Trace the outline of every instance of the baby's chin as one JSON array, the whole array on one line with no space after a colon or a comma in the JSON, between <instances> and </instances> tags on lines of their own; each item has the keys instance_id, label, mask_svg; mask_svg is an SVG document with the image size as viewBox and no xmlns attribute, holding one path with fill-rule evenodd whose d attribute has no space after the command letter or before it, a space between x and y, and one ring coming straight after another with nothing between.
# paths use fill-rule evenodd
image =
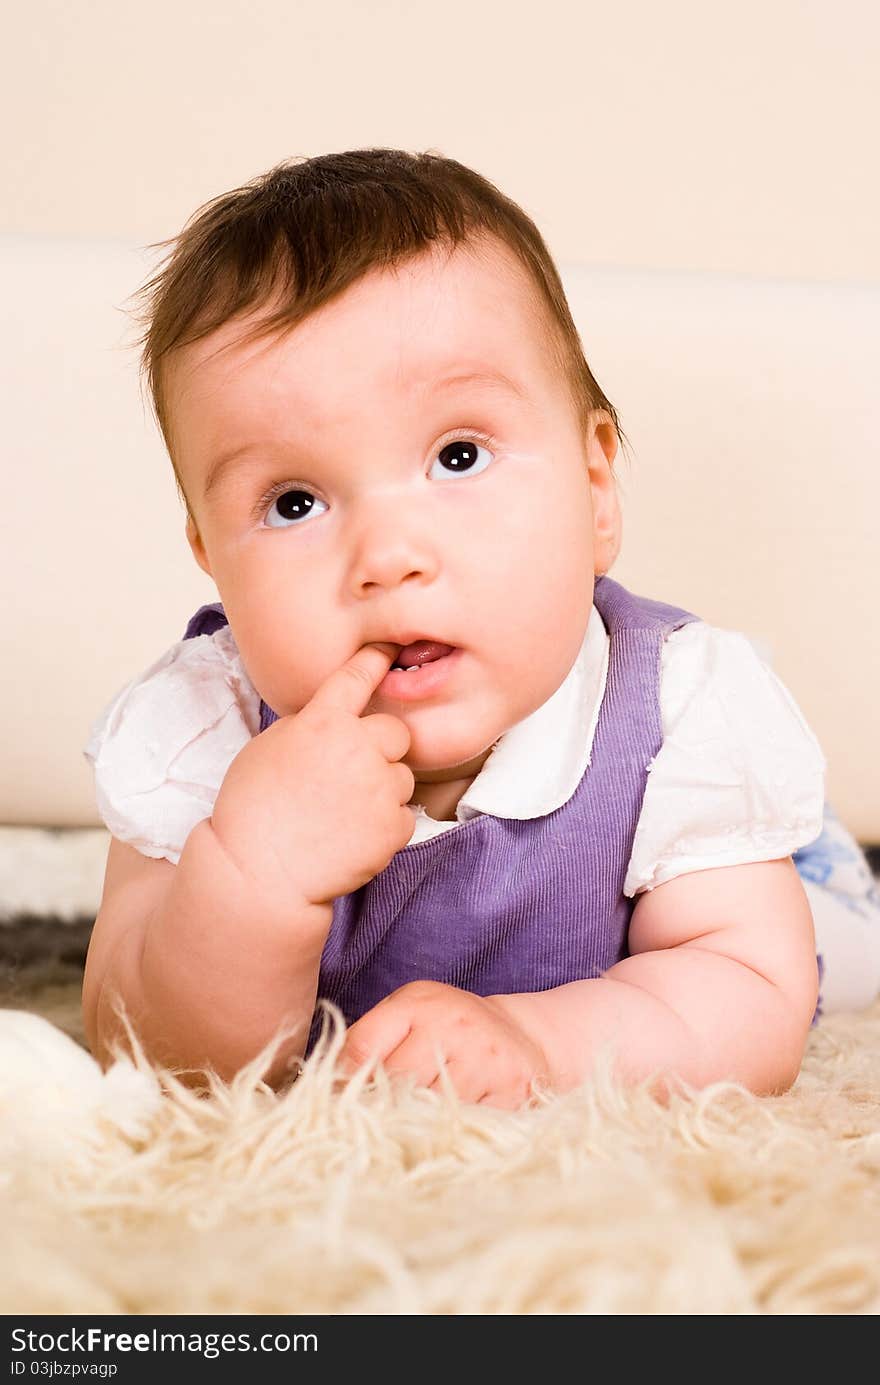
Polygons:
<instances>
[{"instance_id":1,"label":"baby's chin","mask_svg":"<svg viewBox=\"0 0 880 1385\"><path fill-rule=\"evenodd\" d=\"M423 776L435 776L438 781L460 778L472 778L476 776L491 753L502 733L498 732L489 738L438 733L433 735L413 729L411 744L403 761L419 779Z\"/></svg>"}]
</instances>

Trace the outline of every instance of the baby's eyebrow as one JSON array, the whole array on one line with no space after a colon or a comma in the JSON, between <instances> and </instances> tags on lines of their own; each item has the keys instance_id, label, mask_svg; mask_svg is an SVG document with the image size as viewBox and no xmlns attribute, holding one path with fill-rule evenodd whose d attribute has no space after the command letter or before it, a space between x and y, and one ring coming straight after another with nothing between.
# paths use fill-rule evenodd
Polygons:
<instances>
[{"instance_id":1,"label":"baby's eyebrow","mask_svg":"<svg viewBox=\"0 0 880 1385\"><path fill-rule=\"evenodd\" d=\"M425 393L443 391L456 387L461 388L479 386L509 394L526 403L530 402L529 395L521 385L506 375L498 371L483 370L479 371L454 372L429 382L423 387ZM219 488L225 474L232 465L257 449L257 443L244 443L215 459L208 471L203 490L203 500L207 501L210 495Z\"/></svg>"},{"instance_id":2,"label":"baby's eyebrow","mask_svg":"<svg viewBox=\"0 0 880 1385\"><path fill-rule=\"evenodd\" d=\"M494 388L500 388L527 402L529 397L524 388L505 374L494 371L478 371L465 373L455 373L444 376L430 383L428 388L433 390L444 389L454 386L461 387L476 384Z\"/></svg>"}]
</instances>

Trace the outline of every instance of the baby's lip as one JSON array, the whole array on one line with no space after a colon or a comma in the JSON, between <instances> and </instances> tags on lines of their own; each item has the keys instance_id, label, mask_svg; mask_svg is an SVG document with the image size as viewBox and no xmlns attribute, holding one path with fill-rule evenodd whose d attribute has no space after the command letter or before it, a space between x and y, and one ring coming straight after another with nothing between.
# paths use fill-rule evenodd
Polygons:
<instances>
[{"instance_id":1,"label":"baby's lip","mask_svg":"<svg viewBox=\"0 0 880 1385\"><path fill-rule=\"evenodd\" d=\"M454 643L438 636L426 635L422 632L404 629L390 634L383 634L372 637L371 642L396 645L403 649L415 644L441 644L448 648L456 648Z\"/></svg>"},{"instance_id":2,"label":"baby's lip","mask_svg":"<svg viewBox=\"0 0 880 1385\"><path fill-rule=\"evenodd\" d=\"M404 647L412 643L424 641L428 642L449 643L448 641L441 641L440 637L425 635L423 631L403 629L395 632L374 637L376 642L397 644Z\"/></svg>"}]
</instances>

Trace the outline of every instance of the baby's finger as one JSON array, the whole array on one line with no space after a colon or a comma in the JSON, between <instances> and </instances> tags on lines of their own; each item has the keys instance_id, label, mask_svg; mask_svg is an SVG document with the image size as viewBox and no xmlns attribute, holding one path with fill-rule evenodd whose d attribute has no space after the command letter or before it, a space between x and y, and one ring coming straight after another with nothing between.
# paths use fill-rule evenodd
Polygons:
<instances>
[{"instance_id":1,"label":"baby's finger","mask_svg":"<svg viewBox=\"0 0 880 1385\"><path fill-rule=\"evenodd\" d=\"M407 754L411 743L411 733L404 722L389 714L376 713L363 717L363 727L386 759L390 761L399 761Z\"/></svg>"},{"instance_id":2,"label":"baby's finger","mask_svg":"<svg viewBox=\"0 0 880 1385\"><path fill-rule=\"evenodd\" d=\"M310 705L347 711L357 716L361 715L399 652L400 646L388 643L377 643L363 646L345 663L331 673L310 699Z\"/></svg>"},{"instance_id":3,"label":"baby's finger","mask_svg":"<svg viewBox=\"0 0 880 1385\"><path fill-rule=\"evenodd\" d=\"M348 1028L345 1041L340 1054L341 1066L348 1073L365 1064L375 1060L382 1061L399 1045L410 1031L410 1021L408 1009L403 1006L393 1006L380 1002L356 1021Z\"/></svg>"},{"instance_id":4,"label":"baby's finger","mask_svg":"<svg viewBox=\"0 0 880 1385\"><path fill-rule=\"evenodd\" d=\"M441 1072L445 1067L448 1073L450 1061L449 1056L445 1051L440 1035L433 1031L413 1027L396 1046L383 1057L383 1065L388 1073L409 1074L414 1078L416 1085L429 1087L436 1081L442 1083ZM454 1080L452 1085L458 1090Z\"/></svg>"}]
</instances>

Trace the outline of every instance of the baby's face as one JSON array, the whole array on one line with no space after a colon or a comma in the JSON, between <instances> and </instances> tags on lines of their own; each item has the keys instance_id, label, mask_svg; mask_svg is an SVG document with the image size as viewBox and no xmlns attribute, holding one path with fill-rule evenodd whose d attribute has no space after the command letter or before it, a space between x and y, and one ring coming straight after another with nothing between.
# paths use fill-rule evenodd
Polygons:
<instances>
[{"instance_id":1,"label":"baby's face","mask_svg":"<svg viewBox=\"0 0 880 1385\"><path fill-rule=\"evenodd\" d=\"M431 252L392 271L373 272L288 334L241 347L242 323L230 323L182 353L169 382L177 465L196 518L186 529L196 560L214 579L248 674L260 695L281 716L299 711L329 674L369 641L434 640L455 648L445 676L433 692L399 701L383 683L367 708L403 719L412 735L406 762L415 774L465 766L474 774L499 736L546 701L570 671L587 628L595 571L607 569L616 553L619 515L611 469L617 437L604 414L583 437L563 379L556 374L538 329L525 275L510 251L493 243L487 260L460 246L450 258Z\"/></svg>"}]
</instances>

